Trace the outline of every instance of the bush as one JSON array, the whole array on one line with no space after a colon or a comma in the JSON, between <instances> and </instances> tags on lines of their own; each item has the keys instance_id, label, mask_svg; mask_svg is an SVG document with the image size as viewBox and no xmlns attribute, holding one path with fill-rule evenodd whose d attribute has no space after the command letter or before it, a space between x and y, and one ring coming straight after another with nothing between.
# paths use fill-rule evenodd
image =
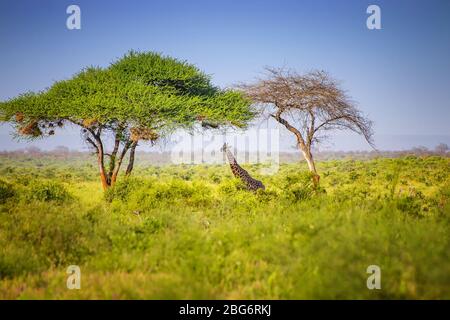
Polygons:
<instances>
[{"instance_id":1,"label":"bush","mask_svg":"<svg viewBox=\"0 0 450 320\"><path fill-rule=\"evenodd\" d=\"M413 215L419 215L421 207L421 203L420 202L417 198L411 196L407 196L405 197L401 197L397 199L395 201L397 209L398 209L403 212Z\"/></svg>"},{"instance_id":2,"label":"bush","mask_svg":"<svg viewBox=\"0 0 450 320\"><path fill-rule=\"evenodd\" d=\"M114 186L110 188L104 193L104 197L107 202L112 202L113 200L128 201L132 195L153 189L157 182L154 178L149 179L145 179L134 177L125 177L117 182Z\"/></svg>"},{"instance_id":3,"label":"bush","mask_svg":"<svg viewBox=\"0 0 450 320\"><path fill-rule=\"evenodd\" d=\"M4 217L0 220L1 224L0 231L0 245L3 249L0 255L0 277L16 275L26 272L32 272L36 270L42 270L51 266L67 266L71 264L78 264L84 261L99 248L108 243L104 231L107 231L102 223L94 224L83 216L78 203L72 203L56 206L43 202L26 203L22 202L13 207L11 216L14 220ZM108 230L113 228L114 224L109 223Z\"/></svg>"},{"instance_id":4,"label":"bush","mask_svg":"<svg viewBox=\"0 0 450 320\"><path fill-rule=\"evenodd\" d=\"M136 183L135 179L133 178L127 178L119 180L113 187L112 187L106 190L104 194L105 200L109 202L111 202L115 199L122 200L122 201L126 199Z\"/></svg>"},{"instance_id":5,"label":"bush","mask_svg":"<svg viewBox=\"0 0 450 320\"><path fill-rule=\"evenodd\" d=\"M282 190L284 190L283 195L287 198L294 201L299 201L309 199L313 194L315 190L314 188L313 179L312 181L313 175L309 172L298 172L285 176L281 182Z\"/></svg>"},{"instance_id":6,"label":"bush","mask_svg":"<svg viewBox=\"0 0 450 320\"><path fill-rule=\"evenodd\" d=\"M236 193L241 190L246 190L246 186L244 185L242 181L236 178L232 178L232 179L223 180L219 185L219 191L223 194L227 195L231 195Z\"/></svg>"},{"instance_id":7,"label":"bush","mask_svg":"<svg viewBox=\"0 0 450 320\"><path fill-rule=\"evenodd\" d=\"M33 252L32 248L21 243L22 246L16 244L6 243L2 243L2 250L0 253L0 279L11 278L15 276L27 273L31 273L39 271L39 268L45 268L45 263L42 262L42 257L39 262L39 257Z\"/></svg>"},{"instance_id":8,"label":"bush","mask_svg":"<svg viewBox=\"0 0 450 320\"><path fill-rule=\"evenodd\" d=\"M5 203L7 199L13 197L15 194L14 187L13 189L12 185L4 181L0 180L0 204Z\"/></svg>"},{"instance_id":9,"label":"bush","mask_svg":"<svg viewBox=\"0 0 450 320\"><path fill-rule=\"evenodd\" d=\"M105 196L105 200L113 204L114 210L119 209L119 210L134 211L150 210L161 205L178 203L184 206L203 206L212 203L213 199L212 189L210 185L199 181L192 182L183 180L179 178L163 179L157 179L152 178L148 179L132 178L130 177L119 182L112 188L106 191Z\"/></svg>"},{"instance_id":10,"label":"bush","mask_svg":"<svg viewBox=\"0 0 450 320\"><path fill-rule=\"evenodd\" d=\"M63 202L71 199L72 197L66 189L63 184L57 182L51 181L42 181L36 180L29 183L27 187L27 191L25 195L27 200L35 200L47 202L52 201L59 202Z\"/></svg>"}]
</instances>

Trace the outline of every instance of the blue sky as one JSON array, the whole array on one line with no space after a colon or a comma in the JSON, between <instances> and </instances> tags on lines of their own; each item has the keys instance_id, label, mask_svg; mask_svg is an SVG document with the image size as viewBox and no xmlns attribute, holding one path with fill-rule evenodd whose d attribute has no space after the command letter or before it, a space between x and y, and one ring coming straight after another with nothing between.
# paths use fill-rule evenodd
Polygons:
<instances>
[{"instance_id":1,"label":"blue sky","mask_svg":"<svg viewBox=\"0 0 450 320\"><path fill-rule=\"evenodd\" d=\"M10 0L0 2L0 99L3 100L28 90L40 90L51 85L53 81L68 78L85 66L94 65L105 66L131 49L158 51L193 63L212 76L215 83L221 86L228 86L238 82L251 80L260 75L264 66L288 66L304 72L316 68L326 70L339 79L362 110L375 122L376 142L380 149L400 149L418 145L433 146L440 142L450 143L450 1L408 1L404 0L386 1L327 1L323 0L297 1L136 1L116 1ZM77 148L82 146L78 132L69 130L61 135L35 144L44 148L61 144ZM335 149L367 149L362 140L350 135L338 134L329 147ZM382 30L368 30L366 26L366 9L372 3L381 7ZM81 7L81 30L67 30L66 25L66 7L75 3ZM0 127L0 149L9 149L26 146L11 139L9 126Z\"/></svg>"}]
</instances>

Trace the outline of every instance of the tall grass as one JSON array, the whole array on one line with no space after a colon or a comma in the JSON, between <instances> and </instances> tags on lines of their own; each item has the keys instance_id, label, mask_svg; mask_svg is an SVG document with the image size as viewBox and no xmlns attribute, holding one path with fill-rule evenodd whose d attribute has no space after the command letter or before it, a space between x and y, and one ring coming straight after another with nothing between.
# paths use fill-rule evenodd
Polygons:
<instances>
[{"instance_id":1,"label":"tall grass","mask_svg":"<svg viewBox=\"0 0 450 320\"><path fill-rule=\"evenodd\" d=\"M94 178L83 179L75 173L68 177L64 164L56 165L46 174L35 168L33 162L0 163L0 299L46 298L155 299L175 298L210 299L289 299L342 298L371 299L394 298L399 299L450 298L449 220L450 212L450 162L448 158L431 157L425 158L408 157L400 159L379 159L368 161L330 161L318 163L322 174L321 189L314 189L304 164L282 165L279 172L272 176L258 176L257 166L248 166L249 171L265 183L267 190L254 193L247 192L239 181L231 177L228 166L145 166L138 168L130 178L122 180L104 195L99 184ZM68 290L66 286L66 267L76 264L81 268L81 290ZM366 285L368 265L378 265L381 269L381 290L369 290ZM88 177L95 177L94 168L83 167Z\"/></svg>"}]
</instances>

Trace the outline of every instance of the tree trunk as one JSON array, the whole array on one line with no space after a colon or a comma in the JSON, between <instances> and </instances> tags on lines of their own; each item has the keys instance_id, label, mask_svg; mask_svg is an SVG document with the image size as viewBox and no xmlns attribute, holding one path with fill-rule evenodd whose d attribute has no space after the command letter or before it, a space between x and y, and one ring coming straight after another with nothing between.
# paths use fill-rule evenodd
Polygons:
<instances>
[{"instance_id":1,"label":"tree trunk","mask_svg":"<svg viewBox=\"0 0 450 320\"><path fill-rule=\"evenodd\" d=\"M115 167L111 178L111 186L113 186L116 182L118 174L119 174L120 168L124 158L130 147L133 143L131 141L127 141L129 142L126 142L119 157L116 161Z\"/></svg>"},{"instance_id":2,"label":"tree trunk","mask_svg":"<svg viewBox=\"0 0 450 320\"><path fill-rule=\"evenodd\" d=\"M103 144L101 138L101 127L97 133L92 129L88 128L84 128L91 134L95 141L95 143L88 135L85 140L92 145L96 151L97 157L98 166L102 185L104 192L110 187L111 183L109 174L105 171L104 156L104 151ZM84 125L76 123L81 126Z\"/></svg>"},{"instance_id":3,"label":"tree trunk","mask_svg":"<svg viewBox=\"0 0 450 320\"><path fill-rule=\"evenodd\" d=\"M302 153L308 165L308 167L310 171L313 175L313 182L315 186L318 186L319 184L320 177L317 172L314 160L312 154L310 150L302 150Z\"/></svg>"},{"instance_id":4,"label":"tree trunk","mask_svg":"<svg viewBox=\"0 0 450 320\"><path fill-rule=\"evenodd\" d=\"M135 156L135 151L137 146L137 142L134 142L131 147L130 152L129 162L126 171L126 176L129 176L131 173L133 169Z\"/></svg>"},{"instance_id":5,"label":"tree trunk","mask_svg":"<svg viewBox=\"0 0 450 320\"><path fill-rule=\"evenodd\" d=\"M281 110L280 108L276 115L272 115L278 122L282 124L297 137L297 147L301 150L304 157L308 165L310 171L313 175L313 182L316 187L319 185L320 176L317 173L313 157L311 151L311 145L314 133L313 128L314 130L314 117L312 114L312 123L309 132L307 136L307 140L305 141L300 131L294 127L290 124L285 119L281 118Z\"/></svg>"},{"instance_id":6,"label":"tree trunk","mask_svg":"<svg viewBox=\"0 0 450 320\"><path fill-rule=\"evenodd\" d=\"M98 152L97 158L98 156L98 161L100 176L101 181L104 192L105 192L110 185L109 180L106 174L104 166L103 153L104 152Z\"/></svg>"},{"instance_id":7,"label":"tree trunk","mask_svg":"<svg viewBox=\"0 0 450 320\"><path fill-rule=\"evenodd\" d=\"M111 153L109 165L108 177L108 181L111 185L112 183L114 170L116 165L116 160L117 154L119 150L120 143L120 139L117 133L116 132L115 139L115 143L113 151Z\"/></svg>"}]
</instances>

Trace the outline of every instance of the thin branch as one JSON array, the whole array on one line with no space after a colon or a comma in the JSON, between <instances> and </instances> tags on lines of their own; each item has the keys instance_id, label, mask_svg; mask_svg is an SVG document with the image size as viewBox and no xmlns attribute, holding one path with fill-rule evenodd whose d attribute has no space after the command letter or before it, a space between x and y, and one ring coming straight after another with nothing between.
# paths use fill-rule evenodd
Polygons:
<instances>
[{"instance_id":1,"label":"thin branch","mask_svg":"<svg viewBox=\"0 0 450 320\"><path fill-rule=\"evenodd\" d=\"M280 123L283 125L297 137L297 142L300 147L305 148L306 146L305 142L302 135L300 131L288 123L285 119L281 118L280 113L278 111L276 115L270 115L273 117Z\"/></svg>"},{"instance_id":2,"label":"thin branch","mask_svg":"<svg viewBox=\"0 0 450 320\"><path fill-rule=\"evenodd\" d=\"M133 141L129 140L124 144L124 145L119 157L115 165L114 169L112 173L111 180L111 184L114 184L116 181L122 163L124 158L130 147L133 143Z\"/></svg>"},{"instance_id":3,"label":"thin branch","mask_svg":"<svg viewBox=\"0 0 450 320\"><path fill-rule=\"evenodd\" d=\"M86 137L86 139L85 137L86 141L90 143L95 149L98 154L98 147L95 143L90 137Z\"/></svg>"},{"instance_id":4,"label":"thin branch","mask_svg":"<svg viewBox=\"0 0 450 320\"><path fill-rule=\"evenodd\" d=\"M135 152L136 148L138 144L138 142L136 141L134 141L130 148L130 152L129 161L126 171L126 174L127 176L131 174L132 171L134 166Z\"/></svg>"}]
</instances>

